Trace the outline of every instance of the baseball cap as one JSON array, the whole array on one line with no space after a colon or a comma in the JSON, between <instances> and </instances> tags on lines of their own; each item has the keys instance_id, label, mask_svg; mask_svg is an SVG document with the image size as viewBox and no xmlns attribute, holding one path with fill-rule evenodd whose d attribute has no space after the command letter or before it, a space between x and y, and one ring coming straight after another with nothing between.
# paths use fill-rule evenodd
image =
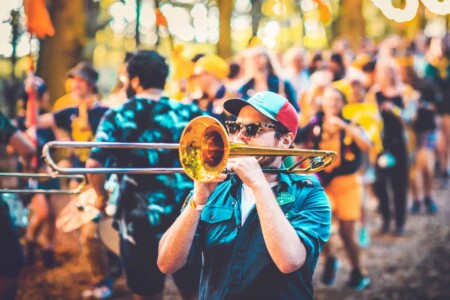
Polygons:
<instances>
[{"instance_id":1,"label":"baseball cap","mask_svg":"<svg viewBox=\"0 0 450 300\"><path fill-rule=\"evenodd\" d=\"M90 85L95 86L99 76L98 72L95 70L91 63L87 62L80 62L73 68L69 71L68 76L70 78L74 78L72 77L78 76L82 78L87 81Z\"/></svg>"},{"instance_id":2,"label":"baseball cap","mask_svg":"<svg viewBox=\"0 0 450 300\"><path fill-rule=\"evenodd\" d=\"M297 113L294 107L289 102L287 99L275 93L268 91L257 93L247 100L236 98L230 99L224 102L224 108L231 114L237 116L242 108L247 105L249 105L265 116L274 121L278 122L284 126L296 137L299 122Z\"/></svg>"},{"instance_id":3,"label":"baseball cap","mask_svg":"<svg viewBox=\"0 0 450 300\"><path fill-rule=\"evenodd\" d=\"M229 67L226 61L220 57L214 54L207 54L199 59L194 66L193 74L196 75L200 74L203 71L211 74L217 78L222 80L228 77L229 71Z\"/></svg>"}]
</instances>

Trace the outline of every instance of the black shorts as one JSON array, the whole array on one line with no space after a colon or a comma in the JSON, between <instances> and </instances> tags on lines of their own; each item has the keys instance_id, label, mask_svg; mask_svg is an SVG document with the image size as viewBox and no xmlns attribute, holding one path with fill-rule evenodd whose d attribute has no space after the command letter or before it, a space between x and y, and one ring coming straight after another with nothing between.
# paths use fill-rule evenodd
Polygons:
<instances>
[{"instance_id":1,"label":"black shorts","mask_svg":"<svg viewBox=\"0 0 450 300\"><path fill-rule=\"evenodd\" d=\"M133 244L121 236L120 241L120 248L122 261L126 277L128 287L134 293L143 296L152 296L160 293L164 290L165 274L161 273L157 265L158 248L159 240L155 236L155 232L150 229L150 225L145 228L140 228L141 226L135 226L133 238L136 244ZM175 283L183 296L190 297L198 294L200 273L201 271L201 255L194 258L190 264L174 274L173 274Z\"/></svg>"},{"instance_id":2,"label":"black shorts","mask_svg":"<svg viewBox=\"0 0 450 300\"><path fill-rule=\"evenodd\" d=\"M0 277L17 277L25 261L24 255L15 229L13 225L8 206L0 197Z\"/></svg>"}]
</instances>

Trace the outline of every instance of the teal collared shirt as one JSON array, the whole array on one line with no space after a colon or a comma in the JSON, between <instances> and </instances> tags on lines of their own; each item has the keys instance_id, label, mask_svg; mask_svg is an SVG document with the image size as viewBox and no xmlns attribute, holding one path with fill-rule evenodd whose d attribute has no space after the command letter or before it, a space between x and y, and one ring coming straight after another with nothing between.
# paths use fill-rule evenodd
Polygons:
<instances>
[{"instance_id":1,"label":"teal collared shirt","mask_svg":"<svg viewBox=\"0 0 450 300\"><path fill-rule=\"evenodd\" d=\"M204 263L200 286L199 299L313 299L312 279L314 270L322 247L328 241L331 221L331 211L328 199L318 180L314 177L294 174L280 174L278 184L273 190L279 204L286 217L306 248L307 256L304 266L297 271L289 274L284 274L279 271L269 254L264 241L257 211L254 207L241 228L241 214L240 207L242 183L236 175L218 185L206 204L201 217L191 251L201 250L204 255Z\"/></svg>"}]
</instances>

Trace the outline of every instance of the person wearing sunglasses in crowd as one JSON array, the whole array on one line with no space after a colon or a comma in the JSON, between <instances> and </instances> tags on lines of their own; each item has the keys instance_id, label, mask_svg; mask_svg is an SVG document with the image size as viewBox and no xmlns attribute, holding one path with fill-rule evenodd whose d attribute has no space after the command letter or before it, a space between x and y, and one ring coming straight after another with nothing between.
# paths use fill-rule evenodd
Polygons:
<instances>
[{"instance_id":1,"label":"person wearing sunglasses in crowd","mask_svg":"<svg viewBox=\"0 0 450 300\"><path fill-rule=\"evenodd\" d=\"M193 190L187 198L182 213L161 239L159 247L158 266L163 273L172 273L190 262L198 251L203 252L204 260L199 293L199 299L313 299L312 278L319 254L329 237L331 211L326 194L315 177L295 174L263 173L262 168L283 168L283 154L278 156L244 157L229 158L226 167L237 173L230 176L222 174L212 182L204 183L195 181ZM271 92L259 92L246 101L241 99L229 99L223 104L226 110L237 117L236 122L227 122L227 128L231 142L250 145L286 149L291 147L297 132L298 124L297 112L286 98Z\"/></svg>"}]
</instances>

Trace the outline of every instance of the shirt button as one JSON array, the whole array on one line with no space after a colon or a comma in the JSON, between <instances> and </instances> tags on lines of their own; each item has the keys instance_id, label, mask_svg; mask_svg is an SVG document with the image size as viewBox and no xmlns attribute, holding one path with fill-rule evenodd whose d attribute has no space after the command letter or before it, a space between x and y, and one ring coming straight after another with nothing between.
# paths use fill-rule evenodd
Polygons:
<instances>
[{"instance_id":1,"label":"shirt button","mask_svg":"<svg viewBox=\"0 0 450 300\"><path fill-rule=\"evenodd\" d=\"M211 215L209 218L211 221L214 220L215 216L214 218L214 215Z\"/></svg>"},{"instance_id":2,"label":"shirt button","mask_svg":"<svg viewBox=\"0 0 450 300\"><path fill-rule=\"evenodd\" d=\"M238 230L239 229L241 228L241 225L238 225L236 226Z\"/></svg>"}]
</instances>

